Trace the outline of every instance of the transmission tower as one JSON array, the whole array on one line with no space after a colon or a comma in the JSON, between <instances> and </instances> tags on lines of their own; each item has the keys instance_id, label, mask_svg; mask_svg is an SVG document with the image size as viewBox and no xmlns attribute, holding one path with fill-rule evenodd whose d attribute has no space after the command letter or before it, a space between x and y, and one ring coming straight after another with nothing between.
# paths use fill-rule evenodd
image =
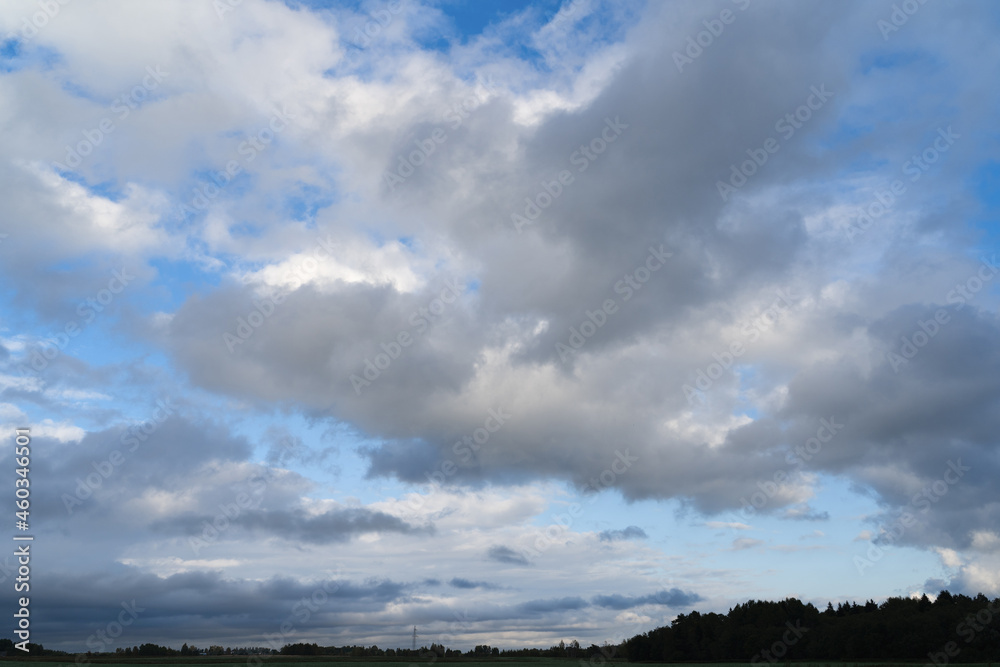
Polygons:
<instances>
[{"instance_id":1,"label":"transmission tower","mask_svg":"<svg viewBox=\"0 0 1000 667\"><path fill-rule=\"evenodd\" d=\"M412 647L415 652L417 645L417 635L418 637L416 625L413 629L413 634Z\"/></svg>"}]
</instances>

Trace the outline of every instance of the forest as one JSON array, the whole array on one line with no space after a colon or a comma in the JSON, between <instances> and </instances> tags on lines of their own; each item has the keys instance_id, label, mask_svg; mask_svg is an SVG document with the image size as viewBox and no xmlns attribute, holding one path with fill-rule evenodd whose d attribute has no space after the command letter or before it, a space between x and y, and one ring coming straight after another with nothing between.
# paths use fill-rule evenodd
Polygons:
<instances>
[{"instance_id":1,"label":"forest","mask_svg":"<svg viewBox=\"0 0 1000 667\"><path fill-rule=\"evenodd\" d=\"M890 597L880 604L870 601L862 605L855 603L828 604L824 611L793 598L777 602L752 600L735 606L726 614L693 612L678 615L668 627L661 627L626 640L620 648L630 661L677 662L708 661L749 661L753 662L818 661L918 660L939 665L955 662L988 662L1000 660L1000 598L990 600L981 593L974 598L942 591L933 602L925 595L919 598Z\"/></svg>"}]
</instances>

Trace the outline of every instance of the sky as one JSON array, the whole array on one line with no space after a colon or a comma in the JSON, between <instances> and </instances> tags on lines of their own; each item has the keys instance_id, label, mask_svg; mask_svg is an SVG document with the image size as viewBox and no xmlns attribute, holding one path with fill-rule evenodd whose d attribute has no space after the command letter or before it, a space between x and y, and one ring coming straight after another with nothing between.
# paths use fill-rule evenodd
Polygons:
<instances>
[{"instance_id":1,"label":"sky","mask_svg":"<svg viewBox=\"0 0 1000 667\"><path fill-rule=\"evenodd\" d=\"M814 605L940 592L1000 595L1000 263L999 9L994 2L679 0L405 0L352 2L252 0L8 0L0 4L0 426L4 483L15 500L15 428L30 430L30 532L31 536L31 641L62 650L107 650L141 643L252 646L307 642L408 647L416 625L421 645L518 647L617 642L694 610L723 612L747 599L799 598ZM0 557L0 584L13 587L15 558Z\"/></svg>"}]
</instances>

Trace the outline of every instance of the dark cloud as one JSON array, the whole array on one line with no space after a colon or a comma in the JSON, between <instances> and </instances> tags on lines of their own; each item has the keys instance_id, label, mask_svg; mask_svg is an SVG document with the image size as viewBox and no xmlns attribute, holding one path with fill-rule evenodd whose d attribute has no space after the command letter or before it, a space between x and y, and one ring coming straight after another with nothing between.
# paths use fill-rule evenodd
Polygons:
<instances>
[{"instance_id":1,"label":"dark cloud","mask_svg":"<svg viewBox=\"0 0 1000 667\"><path fill-rule=\"evenodd\" d=\"M527 566L531 564L524 555L506 546L500 545L495 545L489 549L487 557L491 560L507 564Z\"/></svg>"},{"instance_id":2,"label":"dark cloud","mask_svg":"<svg viewBox=\"0 0 1000 667\"><path fill-rule=\"evenodd\" d=\"M310 583L279 577L258 581L229 580L217 572L192 572L161 577L120 566L111 571L91 572L49 572L32 586L32 602L45 612L37 619L38 631L49 637L63 637L77 647L96 649L85 642L117 619L125 608L135 610L135 622L126 628L126 635L104 647L139 644L146 640L177 645L185 641L227 638L226 643L264 645L264 636L279 636L282 623L288 622L295 628L297 637L325 631L343 614L377 611L407 598L409 586L389 580L373 580L359 583L344 579L320 579ZM87 629L81 629L80 619L91 619Z\"/></svg>"},{"instance_id":3,"label":"dark cloud","mask_svg":"<svg viewBox=\"0 0 1000 667\"><path fill-rule=\"evenodd\" d=\"M686 592L676 588L665 589L653 594L642 596L624 596L619 594L595 596L592 600L592 604L601 607L622 610L644 605L660 605L675 608L685 608L703 600L701 596L692 592Z\"/></svg>"},{"instance_id":4,"label":"dark cloud","mask_svg":"<svg viewBox=\"0 0 1000 667\"><path fill-rule=\"evenodd\" d=\"M975 530L995 529L997 519L997 491L992 481L1000 472L994 453L996 446L995 433L1000 427L1000 351L994 342L1000 339L1000 321L995 314L967 305L960 309L945 303L929 306L906 306L872 321L868 328L875 346L873 365L867 372L853 365L820 363L801 369L789 384L788 400L780 416L796 424L801 443L813 435L821 419L834 419L844 427L805 464L809 469L848 475L875 494L884 511L872 520L875 527L891 527L907 512L917 520L895 539L898 543L968 548ZM910 359L902 356L904 343L942 311L949 318L921 348L906 349Z\"/></svg>"},{"instance_id":5,"label":"dark cloud","mask_svg":"<svg viewBox=\"0 0 1000 667\"><path fill-rule=\"evenodd\" d=\"M489 590L494 590L500 588L499 586L488 582L480 581L473 581L463 578L455 577L448 582L452 587L463 589L474 589L479 588Z\"/></svg>"}]
</instances>

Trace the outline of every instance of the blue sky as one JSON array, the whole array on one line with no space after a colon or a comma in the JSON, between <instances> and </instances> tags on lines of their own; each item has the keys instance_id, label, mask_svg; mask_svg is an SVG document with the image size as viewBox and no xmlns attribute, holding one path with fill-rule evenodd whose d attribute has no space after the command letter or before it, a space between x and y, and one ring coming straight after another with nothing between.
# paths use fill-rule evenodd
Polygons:
<instances>
[{"instance_id":1,"label":"blue sky","mask_svg":"<svg viewBox=\"0 0 1000 667\"><path fill-rule=\"evenodd\" d=\"M116 645L261 645L306 595L335 589L327 603L280 640L407 647L414 624L428 643L514 647L617 641L691 611L723 611L748 599L800 598L815 604L939 592L1000 593L998 270L997 11L988 2L922 6L902 24L889 3L629 1L173 2L152 8L114 0L42 14L35 0L11 0L0 7L0 121L7 139L0 151L0 422L8 434L27 425L34 442L32 528L37 539L33 642L78 651L133 598L146 609Z\"/></svg>"}]
</instances>

